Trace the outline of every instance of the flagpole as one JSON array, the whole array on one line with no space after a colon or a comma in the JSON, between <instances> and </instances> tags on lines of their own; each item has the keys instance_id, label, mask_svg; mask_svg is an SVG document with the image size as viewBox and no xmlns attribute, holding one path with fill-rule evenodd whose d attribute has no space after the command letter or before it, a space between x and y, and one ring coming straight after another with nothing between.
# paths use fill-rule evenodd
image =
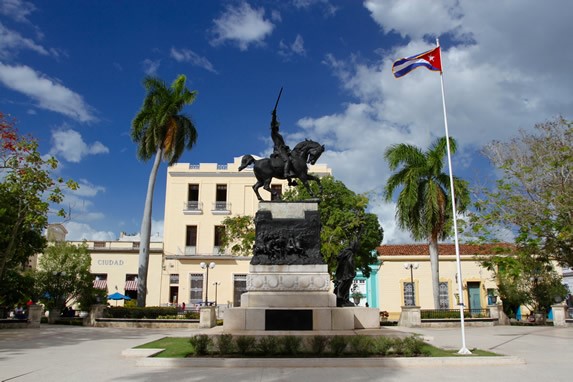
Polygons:
<instances>
[{"instance_id":1,"label":"flagpole","mask_svg":"<svg viewBox=\"0 0 573 382\"><path fill-rule=\"evenodd\" d=\"M441 58L441 48L439 51L442 67L440 73L442 100L446 139L450 184L450 189L452 201L452 211L456 260L457 265L459 305L460 311L461 330L462 342L462 347L457 353L466 355L472 354L466 347L465 331L464 312L463 282L461 270L461 263L459 247L457 224L457 212L455 199L454 184L449 137L444 88L443 73L443 62ZM439 39L436 39L436 43L439 48Z\"/></svg>"}]
</instances>

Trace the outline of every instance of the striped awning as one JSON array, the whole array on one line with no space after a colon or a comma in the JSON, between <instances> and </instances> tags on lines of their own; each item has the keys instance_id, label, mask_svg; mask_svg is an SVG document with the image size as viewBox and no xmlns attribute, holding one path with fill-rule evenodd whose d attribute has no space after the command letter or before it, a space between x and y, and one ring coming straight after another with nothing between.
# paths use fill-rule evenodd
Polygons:
<instances>
[{"instance_id":1,"label":"striped awning","mask_svg":"<svg viewBox=\"0 0 573 382\"><path fill-rule=\"evenodd\" d=\"M130 281L126 281L125 288L126 292L128 290L133 290L133 291L137 290L137 280L132 280Z\"/></svg>"},{"instance_id":2,"label":"striped awning","mask_svg":"<svg viewBox=\"0 0 573 382\"><path fill-rule=\"evenodd\" d=\"M97 289L107 289L107 280L94 280L93 283L93 287Z\"/></svg>"}]
</instances>

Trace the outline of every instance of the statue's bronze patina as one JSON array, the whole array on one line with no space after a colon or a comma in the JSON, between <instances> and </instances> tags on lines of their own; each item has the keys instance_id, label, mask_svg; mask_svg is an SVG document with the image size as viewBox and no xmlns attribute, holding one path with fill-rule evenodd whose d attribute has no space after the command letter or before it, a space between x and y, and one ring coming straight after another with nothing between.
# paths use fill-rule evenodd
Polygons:
<instances>
[{"instance_id":1,"label":"statue's bronze patina","mask_svg":"<svg viewBox=\"0 0 573 382\"><path fill-rule=\"evenodd\" d=\"M337 306L341 307L348 306L355 306L355 304L350 301L350 289L356 274L354 259L354 255L358 248L359 239L356 239L351 245L345 248L338 254L337 259L338 263L335 275L334 286L334 292L337 297Z\"/></svg>"},{"instance_id":2,"label":"statue's bronze patina","mask_svg":"<svg viewBox=\"0 0 573 382\"><path fill-rule=\"evenodd\" d=\"M279 123L277 119L276 112L279 100L282 93L282 87L272 113L271 128L271 137L274 143L274 151L270 158L256 159L250 155L243 156L239 171L254 163L253 169L257 182L253 185L253 189L259 201L263 200L259 192L260 186L270 192L275 198L279 199L280 195L275 191L271 189L270 185L272 178L283 179L287 179L290 185L297 184L292 179L299 179L310 194L315 196L309 186L307 181L312 180L318 183L321 191L320 181L318 177L308 174L308 164L314 165L326 148L317 142L310 140L306 140L297 144L292 151L288 147L279 131Z\"/></svg>"}]
</instances>

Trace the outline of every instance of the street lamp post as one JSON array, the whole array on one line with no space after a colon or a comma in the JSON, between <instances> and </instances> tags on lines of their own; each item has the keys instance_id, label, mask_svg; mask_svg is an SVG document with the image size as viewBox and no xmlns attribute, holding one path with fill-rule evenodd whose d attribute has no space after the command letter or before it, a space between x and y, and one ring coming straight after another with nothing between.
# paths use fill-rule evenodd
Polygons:
<instances>
[{"instance_id":1,"label":"street lamp post","mask_svg":"<svg viewBox=\"0 0 573 382\"><path fill-rule=\"evenodd\" d=\"M418 263L404 263L404 268L410 270L411 281L412 295L412 305L415 305L414 282L413 277L413 271L414 269L418 269L419 265Z\"/></svg>"},{"instance_id":2,"label":"street lamp post","mask_svg":"<svg viewBox=\"0 0 573 382\"><path fill-rule=\"evenodd\" d=\"M214 282L213 284L215 287L215 299L214 301L216 307L217 305L217 295L218 285L222 284L219 282Z\"/></svg>"},{"instance_id":3,"label":"street lamp post","mask_svg":"<svg viewBox=\"0 0 573 382\"><path fill-rule=\"evenodd\" d=\"M204 262L201 262L200 265L201 268L206 270L206 274L205 291L205 301L204 303L206 307L208 304L208 287L209 283L208 279L209 275L209 269L213 269L214 268L216 264L213 262L212 262L208 264Z\"/></svg>"}]
</instances>

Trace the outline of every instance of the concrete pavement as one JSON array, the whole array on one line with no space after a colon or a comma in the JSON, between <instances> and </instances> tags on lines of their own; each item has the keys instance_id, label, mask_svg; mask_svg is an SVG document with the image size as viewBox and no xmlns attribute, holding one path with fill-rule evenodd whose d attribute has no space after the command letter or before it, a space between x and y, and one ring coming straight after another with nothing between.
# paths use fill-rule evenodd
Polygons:
<instances>
[{"instance_id":1,"label":"concrete pavement","mask_svg":"<svg viewBox=\"0 0 573 382\"><path fill-rule=\"evenodd\" d=\"M570 363L573 358L573 328L499 326L478 328L466 328L466 344L468 348L480 348L525 359L525 364L500 366L485 365L477 366L444 366L438 362L432 366L409 365L377 367L333 367L317 360L314 367L233 367L217 368L195 367L174 368L170 367L137 367L137 359L120 356L123 350L167 336L190 336L205 330L197 329L129 329L101 328L43 325L38 329L14 329L0 330L0 381L22 382L33 381L76 381L80 382L101 381L259 381L263 382L290 381L319 382L332 381L494 381L504 377L513 380L539 378L555 381L569 381L573 376ZM419 333L434 345L446 348L459 349L461 345L460 328L427 329L415 328L387 328L391 331Z\"/></svg>"}]
</instances>

